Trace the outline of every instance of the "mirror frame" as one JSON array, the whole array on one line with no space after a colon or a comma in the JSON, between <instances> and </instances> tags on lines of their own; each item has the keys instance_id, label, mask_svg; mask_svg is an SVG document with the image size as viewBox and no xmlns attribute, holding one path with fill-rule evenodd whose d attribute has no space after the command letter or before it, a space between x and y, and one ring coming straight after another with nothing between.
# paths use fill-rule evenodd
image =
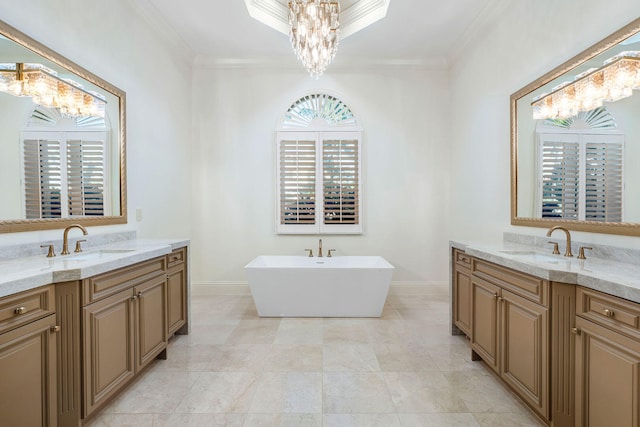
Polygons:
<instances>
[{"instance_id":1,"label":"mirror frame","mask_svg":"<svg viewBox=\"0 0 640 427\"><path fill-rule=\"evenodd\" d=\"M636 236L640 236L640 223L623 223L588 221L545 218L530 218L517 216L517 179L518 175L517 160L518 149L517 142L517 101L522 97L532 92L617 44L640 31L640 17L606 38L585 50L511 95L510 100L510 112L511 178L511 225L549 228L555 225L562 224L572 230L599 233Z\"/></svg>"},{"instance_id":2,"label":"mirror frame","mask_svg":"<svg viewBox=\"0 0 640 427\"><path fill-rule=\"evenodd\" d=\"M119 119L120 123L119 138L120 205L120 215L112 216L93 217L89 216L68 218L33 219L0 220L0 233L6 233L55 229L63 228L69 225L78 223L88 227L127 223L127 215L126 166L126 95L124 91L116 87L92 73L6 23L0 20L0 34L17 43L61 67L66 69L89 82L114 95L119 98Z\"/></svg>"}]
</instances>

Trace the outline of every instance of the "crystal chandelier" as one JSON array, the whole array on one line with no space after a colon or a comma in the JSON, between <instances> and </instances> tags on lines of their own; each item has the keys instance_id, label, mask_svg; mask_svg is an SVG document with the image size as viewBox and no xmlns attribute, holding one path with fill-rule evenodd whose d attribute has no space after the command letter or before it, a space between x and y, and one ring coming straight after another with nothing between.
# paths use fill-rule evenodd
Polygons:
<instances>
[{"instance_id":1,"label":"crystal chandelier","mask_svg":"<svg viewBox=\"0 0 640 427\"><path fill-rule=\"evenodd\" d=\"M339 35L339 19L340 7L337 0L290 0L288 4L289 12L290 36L293 49L299 59L312 76L319 77L334 58L337 50Z\"/></svg>"},{"instance_id":2,"label":"crystal chandelier","mask_svg":"<svg viewBox=\"0 0 640 427\"><path fill-rule=\"evenodd\" d=\"M625 51L605 61L602 67L590 69L576 76L575 80L563 83L553 88L550 93L544 93L533 99L533 119L564 119L572 117L581 112L586 112L602 106L604 102L614 102L632 95L634 89L640 90L640 51Z\"/></svg>"},{"instance_id":3,"label":"crystal chandelier","mask_svg":"<svg viewBox=\"0 0 640 427\"><path fill-rule=\"evenodd\" d=\"M80 117L87 116L104 117L106 104L104 97L97 93L84 90L79 83L69 79L62 79L57 76L56 72L40 64L20 63L0 64L0 91L19 97L32 97L33 103L49 108L57 108L63 116L72 117Z\"/></svg>"}]
</instances>

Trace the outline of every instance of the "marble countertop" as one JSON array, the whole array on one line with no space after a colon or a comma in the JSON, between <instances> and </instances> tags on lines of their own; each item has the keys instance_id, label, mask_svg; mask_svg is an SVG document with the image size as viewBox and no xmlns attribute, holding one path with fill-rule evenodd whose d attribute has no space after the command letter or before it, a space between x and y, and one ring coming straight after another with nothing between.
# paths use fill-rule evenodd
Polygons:
<instances>
[{"instance_id":1,"label":"marble countertop","mask_svg":"<svg viewBox=\"0 0 640 427\"><path fill-rule=\"evenodd\" d=\"M463 250L469 255L545 279L578 285L640 303L640 263L634 264L589 256L587 251L587 260L580 260L575 257L569 258L562 255L552 255L550 248L546 251L536 247L507 242L500 244L486 244L480 243L451 241L450 246Z\"/></svg>"},{"instance_id":2,"label":"marble countertop","mask_svg":"<svg viewBox=\"0 0 640 427\"><path fill-rule=\"evenodd\" d=\"M48 284L82 279L167 254L175 249L189 245L189 240L179 239L133 239L90 248L81 253L48 258L44 255L14 258L0 261L0 297L2 297Z\"/></svg>"}]
</instances>

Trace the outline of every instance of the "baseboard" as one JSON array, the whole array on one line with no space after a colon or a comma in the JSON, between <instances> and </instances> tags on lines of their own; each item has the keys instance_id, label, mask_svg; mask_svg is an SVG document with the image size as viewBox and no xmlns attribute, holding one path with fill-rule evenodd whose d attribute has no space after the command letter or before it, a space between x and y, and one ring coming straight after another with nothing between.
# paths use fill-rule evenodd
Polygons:
<instances>
[{"instance_id":1,"label":"baseboard","mask_svg":"<svg viewBox=\"0 0 640 427\"><path fill-rule=\"evenodd\" d=\"M448 282L444 281L398 281L392 283L390 288L389 295L440 295L448 293ZM191 291L191 295L251 295L248 282L241 281L235 282L220 282L209 281L205 282L192 282Z\"/></svg>"}]
</instances>

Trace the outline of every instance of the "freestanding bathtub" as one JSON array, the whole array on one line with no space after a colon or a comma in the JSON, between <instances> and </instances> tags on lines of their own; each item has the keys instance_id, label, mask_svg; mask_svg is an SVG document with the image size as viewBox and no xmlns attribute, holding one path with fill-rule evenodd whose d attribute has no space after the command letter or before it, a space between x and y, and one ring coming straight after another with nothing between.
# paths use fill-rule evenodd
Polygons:
<instances>
[{"instance_id":1,"label":"freestanding bathtub","mask_svg":"<svg viewBox=\"0 0 640 427\"><path fill-rule=\"evenodd\" d=\"M251 292L258 312L261 317L380 317L390 286L394 267L380 256L341 256L335 257L277 256L258 256L245 266Z\"/></svg>"}]
</instances>

